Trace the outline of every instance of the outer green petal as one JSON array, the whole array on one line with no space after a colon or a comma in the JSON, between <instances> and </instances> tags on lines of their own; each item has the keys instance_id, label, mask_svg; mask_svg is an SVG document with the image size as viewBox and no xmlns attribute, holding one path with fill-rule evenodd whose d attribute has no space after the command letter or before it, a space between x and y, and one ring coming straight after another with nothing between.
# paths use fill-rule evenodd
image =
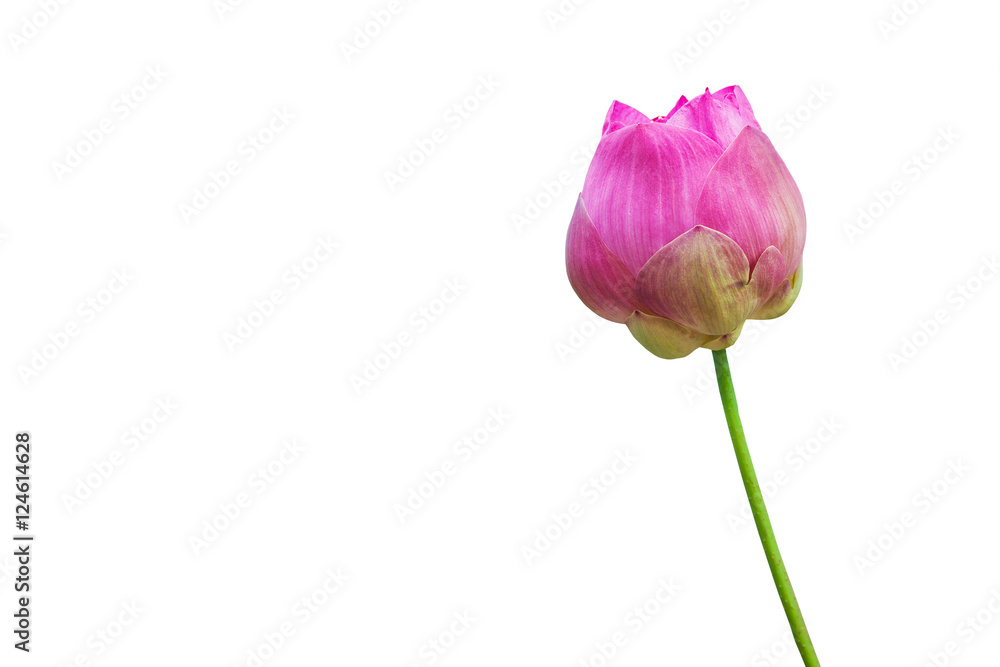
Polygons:
<instances>
[{"instance_id":1,"label":"outer green petal","mask_svg":"<svg viewBox=\"0 0 1000 667\"><path fill-rule=\"evenodd\" d=\"M795 272L776 289L773 295L751 314L750 319L764 320L776 318L786 313L795 301L801 289L802 283L802 263Z\"/></svg>"},{"instance_id":2,"label":"outer green petal","mask_svg":"<svg viewBox=\"0 0 1000 667\"><path fill-rule=\"evenodd\" d=\"M777 248L769 247L760 255L751 281L749 261L737 243L721 233L703 226L696 226L660 249L641 269L636 279L636 294L640 302L656 313L696 331L716 337L735 331L759 305L772 294L784 277L784 260Z\"/></svg>"},{"instance_id":3,"label":"outer green petal","mask_svg":"<svg viewBox=\"0 0 1000 667\"><path fill-rule=\"evenodd\" d=\"M674 359L686 356L712 338L711 337L695 332L667 319L635 311L625 322L634 337L649 351L659 357L667 359Z\"/></svg>"},{"instance_id":4,"label":"outer green petal","mask_svg":"<svg viewBox=\"0 0 1000 667\"><path fill-rule=\"evenodd\" d=\"M703 345L701 347L713 350L720 350L728 348L735 344L742 331L743 323L741 323L739 327L732 332L711 340Z\"/></svg>"}]
</instances>

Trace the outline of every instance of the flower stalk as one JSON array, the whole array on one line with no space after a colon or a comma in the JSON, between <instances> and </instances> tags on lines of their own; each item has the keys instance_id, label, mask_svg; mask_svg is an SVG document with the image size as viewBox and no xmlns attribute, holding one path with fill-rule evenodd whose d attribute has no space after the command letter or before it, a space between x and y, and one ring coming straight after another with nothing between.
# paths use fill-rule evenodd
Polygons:
<instances>
[{"instance_id":1,"label":"flower stalk","mask_svg":"<svg viewBox=\"0 0 1000 667\"><path fill-rule=\"evenodd\" d=\"M740 418L726 350L713 350L714 361L721 399L739 467L756 526L775 585L797 646L806 667L821 667L819 662L779 550L752 462Z\"/></svg>"}]
</instances>

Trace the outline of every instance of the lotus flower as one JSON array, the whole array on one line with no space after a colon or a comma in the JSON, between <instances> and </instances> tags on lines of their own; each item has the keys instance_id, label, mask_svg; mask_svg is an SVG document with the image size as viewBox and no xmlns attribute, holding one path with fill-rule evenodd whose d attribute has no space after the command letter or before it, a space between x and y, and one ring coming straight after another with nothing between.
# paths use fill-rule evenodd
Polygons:
<instances>
[{"instance_id":1,"label":"lotus flower","mask_svg":"<svg viewBox=\"0 0 1000 667\"><path fill-rule=\"evenodd\" d=\"M741 88L733 86L687 100L683 95L670 113L652 120L631 107L615 101L607 115L600 140L569 228L566 251L569 280L580 299L600 317L627 325L634 337L653 354L665 358L682 358L701 346L718 351L735 343L746 319L772 319L787 312L800 290L806 223L802 198L786 166L759 125Z\"/></svg>"}]
</instances>

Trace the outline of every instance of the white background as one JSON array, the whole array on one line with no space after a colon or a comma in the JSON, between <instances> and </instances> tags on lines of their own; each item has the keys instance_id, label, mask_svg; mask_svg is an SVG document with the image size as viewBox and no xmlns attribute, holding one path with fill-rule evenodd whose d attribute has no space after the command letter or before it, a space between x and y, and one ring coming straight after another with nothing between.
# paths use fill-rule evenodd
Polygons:
<instances>
[{"instance_id":1,"label":"white background","mask_svg":"<svg viewBox=\"0 0 1000 667\"><path fill-rule=\"evenodd\" d=\"M13 433L31 430L33 451L33 654L12 650L12 547L2 547L3 665L247 665L284 622L294 630L265 665L795 665L783 638L787 627L752 525L738 521L744 495L705 349L670 363L651 356L619 325L596 326L565 280L564 235L605 110L617 98L653 116L668 112L678 96L739 83L798 181L809 217L804 290L786 317L746 329L730 356L748 438L761 480L781 480L769 501L779 541L823 665L921 665L955 641L948 665L993 665L1000 654L1000 614L984 610L978 632L965 623L990 602L1000 611L995 357L999 287L988 262L1000 248L996 211L998 72L995 2L914 2L889 31L892 3L589 1L559 15L557 2L409 1L355 54L344 49L389 2L247 2L223 12L210 0L152 3L105 0L59 4L51 19L32 0L9 0L3 8L0 290L0 435L3 439L4 545L13 533ZM404 522L396 506L450 460L453 474ZM524 549L575 502L583 512L534 559ZM663 578L681 591L640 625L626 615L655 595ZM433 136L443 140L400 185L385 179ZM295 117L256 154L243 143L268 126L276 109ZM505 421L474 454L454 444L484 426L492 409ZM620 453L635 461L596 497L589 485ZM267 484L258 475L292 438L302 450ZM605 664L598 649L619 631L628 642ZM262 323L253 312L276 289L284 299ZM455 613L476 619L452 644L447 636ZM225 339L247 318L260 325L236 346ZM215 190L211 178L234 159L241 171ZM383 366L361 390L352 380L370 361ZM328 597L321 585L337 569L350 580ZM181 213L207 187L213 198L196 216ZM250 501L227 527L222 512L242 495ZM112 130L90 151L86 141L105 118ZM378 355L402 334L409 343L391 360ZM89 153L67 173L55 166L76 150ZM313 595L324 603L304 618L298 600ZM313 270L306 281L283 279L295 266ZM339 245L331 256L317 247L318 237ZM459 296L437 302L451 280ZM951 464L968 470L941 482ZM860 207L876 213L856 228ZM437 638L451 647L430 658Z\"/></svg>"}]
</instances>

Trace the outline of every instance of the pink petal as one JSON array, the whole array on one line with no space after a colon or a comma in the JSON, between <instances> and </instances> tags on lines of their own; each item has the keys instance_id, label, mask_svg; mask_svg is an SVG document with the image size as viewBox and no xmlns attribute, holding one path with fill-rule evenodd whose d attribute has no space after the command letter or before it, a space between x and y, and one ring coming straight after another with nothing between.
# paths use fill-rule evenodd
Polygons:
<instances>
[{"instance_id":1,"label":"pink petal","mask_svg":"<svg viewBox=\"0 0 1000 667\"><path fill-rule=\"evenodd\" d=\"M719 232L697 225L658 251L640 271L636 281L636 295L640 303L655 313L701 333L714 336L722 336L736 330L758 306L773 293L783 278L784 260L776 248L770 248L762 255L751 279L749 263L744 253L735 242Z\"/></svg>"},{"instance_id":2,"label":"pink petal","mask_svg":"<svg viewBox=\"0 0 1000 667\"><path fill-rule=\"evenodd\" d=\"M624 127L641 123L649 123L650 119L639 111L627 105L617 101L614 101L606 116L606 119L602 131L602 136L616 131Z\"/></svg>"},{"instance_id":3,"label":"pink petal","mask_svg":"<svg viewBox=\"0 0 1000 667\"><path fill-rule=\"evenodd\" d=\"M708 175L697 206L696 223L716 230L730 237L743 249L753 267L763 250L771 245L777 246L785 260L787 276L799 265L805 241L806 223L804 205L798 189L787 168L764 133L754 127L746 127L726 150Z\"/></svg>"},{"instance_id":4,"label":"pink petal","mask_svg":"<svg viewBox=\"0 0 1000 667\"><path fill-rule=\"evenodd\" d=\"M712 94L713 98L727 103L738 108L741 114L754 122L750 123L759 127L748 99L739 85L732 85L721 89Z\"/></svg>"},{"instance_id":5,"label":"pink petal","mask_svg":"<svg viewBox=\"0 0 1000 667\"><path fill-rule=\"evenodd\" d=\"M699 131L713 139L724 149L735 139L742 129L748 125L760 129L748 100L738 86L731 86L710 94L707 88L705 93L694 98L673 113L667 123Z\"/></svg>"},{"instance_id":6,"label":"pink petal","mask_svg":"<svg viewBox=\"0 0 1000 667\"><path fill-rule=\"evenodd\" d=\"M628 319L626 323L630 331L639 343L656 356L667 359L674 359L686 356L699 347L712 339L708 336L688 329L670 320L636 311Z\"/></svg>"},{"instance_id":7,"label":"pink petal","mask_svg":"<svg viewBox=\"0 0 1000 667\"><path fill-rule=\"evenodd\" d=\"M688 103L688 99L682 95L674 106L669 113L664 116L660 116L654 119L653 118L653 122L665 122L669 119L683 106Z\"/></svg>"},{"instance_id":8,"label":"pink petal","mask_svg":"<svg viewBox=\"0 0 1000 667\"><path fill-rule=\"evenodd\" d=\"M795 301L801 289L802 283L802 265L800 264L790 277L781 283L768 300L764 302L750 315L750 319L764 320L776 318L786 313Z\"/></svg>"},{"instance_id":9,"label":"pink petal","mask_svg":"<svg viewBox=\"0 0 1000 667\"><path fill-rule=\"evenodd\" d=\"M749 282L748 296L751 307L751 312L757 309L759 305L767 302L780 287L785 279L786 271L786 260L778 248L774 246L768 246L761 255L751 270L751 278Z\"/></svg>"},{"instance_id":10,"label":"pink petal","mask_svg":"<svg viewBox=\"0 0 1000 667\"><path fill-rule=\"evenodd\" d=\"M566 250L567 271L571 285L583 303L600 316L611 321L622 323L639 307L634 295L635 277L607 248L589 217L582 197L580 197L568 231Z\"/></svg>"},{"instance_id":11,"label":"pink petal","mask_svg":"<svg viewBox=\"0 0 1000 667\"><path fill-rule=\"evenodd\" d=\"M705 177L722 152L719 146L700 133L660 123L644 123L626 127L603 137L588 171L583 190L583 197L595 226L609 249L634 275L657 250L693 226L695 208Z\"/></svg>"}]
</instances>

